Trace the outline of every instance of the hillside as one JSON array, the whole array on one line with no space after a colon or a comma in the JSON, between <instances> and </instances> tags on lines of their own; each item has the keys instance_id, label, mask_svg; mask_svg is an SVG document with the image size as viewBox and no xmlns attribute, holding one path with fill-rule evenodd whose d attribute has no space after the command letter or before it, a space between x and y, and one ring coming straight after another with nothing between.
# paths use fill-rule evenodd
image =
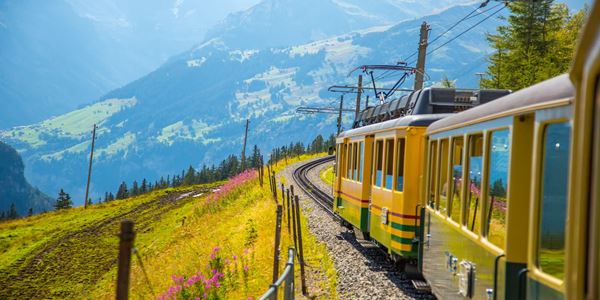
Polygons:
<instances>
[{"instance_id":1,"label":"hillside","mask_svg":"<svg viewBox=\"0 0 600 300\"><path fill-rule=\"evenodd\" d=\"M87 209L76 208L0 223L0 299L64 298L84 298L101 299L114 297L119 223L123 218L135 221L135 247L141 259L133 255L130 294L131 299L152 298L169 294L177 285L201 275L210 280L214 273L206 267L209 263L225 276L204 292L217 294L223 299L246 299L250 296L256 298L268 288L271 281L275 219L275 204L267 186L260 188L255 171L241 174L224 183L163 190L132 198L94 205ZM305 228L305 254L310 265L319 267L308 271L309 282L330 296L335 298L335 281L333 268L325 247L318 244ZM284 229L282 233L282 249L286 249L291 240Z\"/></svg>"},{"instance_id":2,"label":"hillside","mask_svg":"<svg viewBox=\"0 0 600 300\"><path fill-rule=\"evenodd\" d=\"M203 0L174 1L168 0L149 1L139 0L120 1L116 0L49 0L45 1L27 0L0 0L0 81L0 98L9 109L0 109L0 128L29 124L70 111L84 104L89 104L111 90L124 85L154 70L175 54L186 50L202 40L206 31L231 12L250 7L259 0L243 0L211 3Z\"/></svg>"},{"instance_id":3,"label":"hillside","mask_svg":"<svg viewBox=\"0 0 600 300\"><path fill-rule=\"evenodd\" d=\"M8 213L13 203L19 216L23 216L28 214L30 208L33 214L52 209L52 199L37 189L31 186L27 181L24 175L24 165L21 156L10 146L0 141L0 188L0 211Z\"/></svg>"},{"instance_id":4,"label":"hillside","mask_svg":"<svg viewBox=\"0 0 600 300\"><path fill-rule=\"evenodd\" d=\"M335 115L296 115L295 110L298 105L324 106L336 105L337 95L326 92L328 86L337 83L354 83L355 77L347 77L349 71L358 64L379 63L393 63L413 52L417 44L419 27L425 19L431 24L433 33L439 32L472 10L473 6L457 6L438 14L385 27L377 27L291 47L241 50L229 47L224 40L216 38L174 58L157 70L144 77L102 97L101 101L64 115L32 125L0 131L0 139L12 145L23 154L27 167L27 176L44 191L55 191L59 185L69 191L77 204L82 204L90 143L90 132L94 123L99 124L92 190L93 200L106 191L114 191L120 181L130 182L144 177L153 180L163 175L179 173L193 161L204 163L221 160L227 153L240 153L245 119L250 118L249 146L255 144L267 151L274 146L295 141L307 141L319 133L328 136L335 128ZM484 34L494 29L501 22L493 18L463 36L460 40L434 53L428 61L429 85L445 75L456 79L459 86L467 87L476 85L475 71L484 69L488 48ZM475 18L453 30L459 32L479 20ZM350 115L346 115L345 126L350 122ZM113 178L116 172L121 178Z\"/></svg>"}]
</instances>

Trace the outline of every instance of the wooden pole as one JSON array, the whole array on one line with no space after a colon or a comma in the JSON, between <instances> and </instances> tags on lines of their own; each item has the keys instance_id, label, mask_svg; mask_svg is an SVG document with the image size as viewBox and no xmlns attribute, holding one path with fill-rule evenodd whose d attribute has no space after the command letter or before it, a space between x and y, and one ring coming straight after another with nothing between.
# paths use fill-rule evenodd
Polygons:
<instances>
[{"instance_id":1,"label":"wooden pole","mask_svg":"<svg viewBox=\"0 0 600 300\"><path fill-rule=\"evenodd\" d=\"M275 236L274 254L273 271L273 278L272 283L274 283L278 280L279 274L279 266L280 246L281 232L282 210L282 206L278 204L277 209L276 221Z\"/></svg>"},{"instance_id":2,"label":"wooden pole","mask_svg":"<svg viewBox=\"0 0 600 300\"><path fill-rule=\"evenodd\" d=\"M337 123L337 135L339 135L341 131L342 118L342 114L343 104L344 97L343 93L340 97L340 101L339 112Z\"/></svg>"},{"instance_id":3,"label":"wooden pole","mask_svg":"<svg viewBox=\"0 0 600 300\"><path fill-rule=\"evenodd\" d=\"M301 278L302 290L303 295L307 295L307 291L305 275L305 271L304 269L305 265L303 255L303 253L301 221L300 213L299 200L298 196L295 196L294 201L295 199L296 220L297 224L298 242L299 263L300 263Z\"/></svg>"},{"instance_id":4,"label":"wooden pole","mask_svg":"<svg viewBox=\"0 0 600 300\"><path fill-rule=\"evenodd\" d=\"M245 130L245 134L244 138L242 156L242 160L241 164L242 166L242 170L245 170L246 160L246 156L245 154L246 150L246 146L248 133L249 123L249 119L246 120Z\"/></svg>"},{"instance_id":5,"label":"wooden pole","mask_svg":"<svg viewBox=\"0 0 600 300\"><path fill-rule=\"evenodd\" d=\"M361 104L362 88L362 83L363 79L362 75L359 75L358 78L358 86L356 102L355 118L355 122L357 122L359 117Z\"/></svg>"},{"instance_id":6,"label":"wooden pole","mask_svg":"<svg viewBox=\"0 0 600 300\"><path fill-rule=\"evenodd\" d=\"M287 212L287 222L288 234L290 234L291 227L290 226L290 190L288 189L286 190L287 198L286 196Z\"/></svg>"},{"instance_id":7,"label":"wooden pole","mask_svg":"<svg viewBox=\"0 0 600 300\"><path fill-rule=\"evenodd\" d=\"M89 165L87 181L85 197L84 202L84 209L87 208L89 193L89 189L91 177L92 167L94 149L95 143L96 129L97 127L95 123L93 126L92 137L92 141L91 148Z\"/></svg>"},{"instance_id":8,"label":"wooden pole","mask_svg":"<svg viewBox=\"0 0 600 300\"><path fill-rule=\"evenodd\" d=\"M415 91L423 88L424 75L425 71L425 67L426 53L428 44L428 40L429 26L426 22L423 22L420 29L420 39L418 53L418 57L416 69L414 88Z\"/></svg>"},{"instance_id":9,"label":"wooden pole","mask_svg":"<svg viewBox=\"0 0 600 300\"><path fill-rule=\"evenodd\" d=\"M118 262L117 287L116 292L116 300L124 300L128 299L128 294L131 260L131 256L134 239L135 238L134 225L133 221L129 220L123 220L121 223L121 228L119 249Z\"/></svg>"}]
</instances>

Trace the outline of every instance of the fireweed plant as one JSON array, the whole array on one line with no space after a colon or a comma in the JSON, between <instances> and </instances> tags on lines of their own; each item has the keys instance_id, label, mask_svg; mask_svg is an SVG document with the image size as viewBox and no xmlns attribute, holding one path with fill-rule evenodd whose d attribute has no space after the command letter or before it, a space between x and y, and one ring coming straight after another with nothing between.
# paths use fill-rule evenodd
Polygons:
<instances>
[{"instance_id":1,"label":"fireweed plant","mask_svg":"<svg viewBox=\"0 0 600 300\"><path fill-rule=\"evenodd\" d=\"M222 255L221 247L214 247L210 255L210 259L206 267L202 270L190 275L172 275L171 277L173 284L162 294L157 298L160 300L182 299L183 300L193 299L197 300L202 299L212 300L221 299L225 299L227 291L243 288L247 295L248 281L253 270L251 266L254 260L251 249L245 249L243 254L239 256L235 255L225 258ZM248 300L253 299L253 297L248 296Z\"/></svg>"},{"instance_id":2,"label":"fireweed plant","mask_svg":"<svg viewBox=\"0 0 600 300\"><path fill-rule=\"evenodd\" d=\"M242 191L242 186L258 177L258 173L253 169L249 169L231 178L224 184L220 187L213 190L211 195L207 197L205 202L201 204L197 208L197 213L202 214L208 212L213 213L226 204L237 198Z\"/></svg>"},{"instance_id":3,"label":"fireweed plant","mask_svg":"<svg viewBox=\"0 0 600 300\"><path fill-rule=\"evenodd\" d=\"M172 275L170 279L174 282L165 292L157 298L161 300L174 299L207 299L211 300L218 299L224 299L228 291L242 288L247 295L248 283L252 270L251 266L254 261L254 257L252 249L254 245L254 241L249 243L245 243L247 247L244 251L242 255L234 255L230 257L224 258L220 247L214 247L211 252L209 261L203 270L200 270L193 274L185 275ZM247 170L231 178L223 185L219 188L215 189L211 195L207 197L205 202L196 207L196 212L200 215L208 212L213 213L217 211L231 201L237 198L242 191L244 185L252 180L257 178L258 174L255 170ZM251 296L247 299L253 299Z\"/></svg>"}]
</instances>

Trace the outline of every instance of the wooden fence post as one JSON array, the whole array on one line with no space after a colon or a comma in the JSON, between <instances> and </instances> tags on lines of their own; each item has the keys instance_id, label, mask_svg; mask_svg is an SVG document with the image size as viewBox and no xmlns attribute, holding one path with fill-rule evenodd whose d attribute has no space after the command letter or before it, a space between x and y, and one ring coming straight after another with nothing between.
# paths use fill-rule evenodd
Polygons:
<instances>
[{"instance_id":1,"label":"wooden fence post","mask_svg":"<svg viewBox=\"0 0 600 300\"><path fill-rule=\"evenodd\" d=\"M275 234L274 256L273 271L273 279L272 283L274 284L278 279L279 275L279 267L280 245L281 233L282 211L282 206L278 204L277 209L276 221Z\"/></svg>"},{"instance_id":2,"label":"wooden fence post","mask_svg":"<svg viewBox=\"0 0 600 300\"><path fill-rule=\"evenodd\" d=\"M130 274L132 248L135 236L134 227L134 222L130 220L123 220L121 223L121 228L119 248L118 263L117 285L116 294L116 300L124 300L128 299L129 278Z\"/></svg>"},{"instance_id":3,"label":"wooden fence post","mask_svg":"<svg viewBox=\"0 0 600 300\"><path fill-rule=\"evenodd\" d=\"M286 202L285 201L285 190L284 185L285 184L281 183L281 189L282 203Z\"/></svg>"},{"instance_id":4,"label":"wooden fence post","mask_svg":"<svg viewBox=\"0 0 600 300\"><path fill-rule=\"evenodd\" d=\"M289 234L291 229L290 224L290 191L288 188L286 191L287 197L286 201L287 207L287 222L288 234Z\"/></svg>"},{"instance_id":5,"label":"wooden fence post","mask_svg":"<svg viewBox=\"0 0 600 300\"><path fill-rule=\"evenodd\" d=\"M299 262L300 264L301 277L302 291L303 295L307 295L307 290L305 276L305 271L304 269L305 265L303 255L302 234L300 213L299 200L298 196L296 195L294 199L295 204L296 216L297 225L298 241Z\"/></svg>"},{"instance_id":6,"label":"wooden fence post","mask_svg":"<svg viewBox=\"0 0 600 300\"><path fill-rule=\"evenodd\" d=\"M292 234L294 246L295 247L297 253L298 246L297 248L297 239L296 220L295 205L293 199L291 199L290 204L292 221L291 225L292 229Z\"/></svg>"}]
</instances>

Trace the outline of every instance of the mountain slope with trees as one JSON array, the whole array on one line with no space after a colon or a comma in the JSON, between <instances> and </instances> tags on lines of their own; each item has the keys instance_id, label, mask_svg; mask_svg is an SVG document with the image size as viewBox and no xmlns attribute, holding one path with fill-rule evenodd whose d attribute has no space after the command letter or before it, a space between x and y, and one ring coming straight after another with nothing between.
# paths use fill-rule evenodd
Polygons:
<instances>
[{"instance_id":1,"label":"mountain slope with trees","mask_svg":"<svg viewBox=\"0 0 600 300\"><path fill-rule=\"evenodd\" d=\"M19 216L24 216L33 213L37 213L52 209L52 199L28 183L24 175L24 165L20 155L10 146L0 141L0 213L6 218L15 218Z\"/></svg>"}]
</instances>

